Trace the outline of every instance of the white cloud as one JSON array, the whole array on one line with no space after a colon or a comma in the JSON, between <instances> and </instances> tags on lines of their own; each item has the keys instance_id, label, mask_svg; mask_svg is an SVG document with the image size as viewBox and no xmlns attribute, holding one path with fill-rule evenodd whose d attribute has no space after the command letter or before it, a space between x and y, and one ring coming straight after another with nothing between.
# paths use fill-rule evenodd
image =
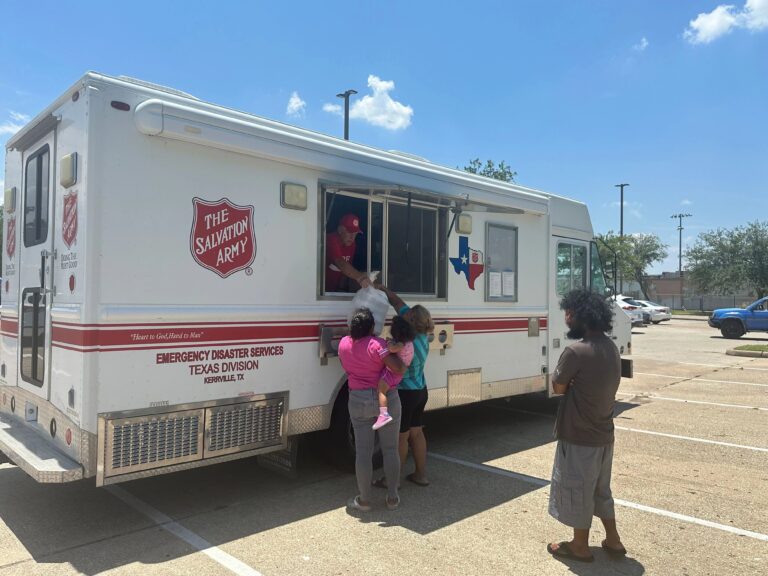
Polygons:
<instances>
[{"instance_id":1,"label":"white cloud","mask_svg":"<svg viewBox=\"0 0 768 576\"><path fill-rule=\"evenodd\" d=\"M693 204L693 202L692 201L688 199L685 199L681 201L681 205L684 206L689 206Z\"/></svg>"},{"instance_id":2,"label":"white cloud","mask_svg":"<svg viewBox=\"0 0 768 576\"><path fill-rule=\"evenodd\" d=\"M633 45L633 50L640 52L644 51L647 47L648 47L649 43L646 37L642 37L638 44Z\"/></svg>"},{"instance_id":3,"label":"white cloud","mask_svg":"<svg viewBox=\"0 0 768 576\"><path fill-rule=\"evenodd\" d=\"M350 111L350 118L362 120L370 124L394 131L406 129L411 123L411 119L414 113L412 108L394 100L389 93L395 89L394 81L384 81L374 75L368 75L368 87L372 90L372 94L368 94L359 99L354 101Z\"/></svg>"},{"instance_id":4,"label":"white cloud","mask_svg":"<svg viewBox=\"0 0 768 576\"><path fill-rule=\"evenodd\" d=\"M760 30L768 28L768 0L747 0L743 13L746 27L753 30Z\"/></svg>"},{"instance_id":5,"label":"white cloud","mask_svg":"<svg viewBox=\"0 0 768 576\"><path fill-rule=\"evenodd\" d=\"M12 120L18 122L25 123L29 122L30 118L28 115L10 110L9 112Z\"/></svg>"},{"instance_id":6,"label":"white cloud","mask_svg":"<svg viewBox=\"0 0 768 576\"><path fill-rule=\"evenodd\" d=\"M692 44L708 44L738 28L744 28L755 31L762 30L768 28L768 0L746 0L744 6L740 9L733 5L720 5L708 13L701 13L694 19L689 22L689 26L684 32L684 38Z\"/></svg>"},{"instance_id":7,"label":"white cloud","mask_svg":"<svg viewBox=\"0 0 768 576\"><path fill-rule=\"evenodd\" d=\"M12 135L19 131L30 119L28 115L13 111L9 111L10 120L0 123L0 136L5 135Z\"/></svg>"},{"instance_id":8,"label":"white cloud","mask_svg":"<svg viewBox=\"0 0 768 576\"><path fill-rule=\"evenodd\" d=\"M325 103L321 109L326 112L339 116L343 115L342 114L342 106L337 104Z\"/></svg>"},{"instance_id":9,"label":"white cloud","mask_svg":"<svg viewBox=\"0 0 768 576\"><path fill-rule=\"evenodd\" d=\"M23 124L18 124L12 121L7 121L0 124L0 135L10 135L14 134L23 127Z\"/></svg>"},{"instance_id":10,"label":"white cloud","mask_svg":"<svg viewBox=\"0 0 768 576\"><path fill-rule=\"evenodd\" d=\"M292 118L302 118L305 116L306 106L306 102L301 99L297 91L293 91L287 105L286 112L287 115Z\"/></svg>"}]
</instances>

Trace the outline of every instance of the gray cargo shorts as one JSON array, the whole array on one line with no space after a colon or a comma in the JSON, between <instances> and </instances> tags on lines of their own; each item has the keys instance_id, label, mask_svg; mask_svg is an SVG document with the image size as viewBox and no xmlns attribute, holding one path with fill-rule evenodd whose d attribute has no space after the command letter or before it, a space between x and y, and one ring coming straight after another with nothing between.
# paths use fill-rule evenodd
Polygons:
<instances>
[{"instance_id":1,"label":"gray cargo shorts","mask_svg":"<svg viewBox=\"0 0 768 576\"><path fill-rule=\"evenodd\" d=\"M593 516L608 519L615 518L614 502L610 485L614 443L600 447L592 447L576 445L560 439L557 445L551 481L549 503L549 514L567 526L579 529L590 529Z\"/></svg>"}]
</instances>

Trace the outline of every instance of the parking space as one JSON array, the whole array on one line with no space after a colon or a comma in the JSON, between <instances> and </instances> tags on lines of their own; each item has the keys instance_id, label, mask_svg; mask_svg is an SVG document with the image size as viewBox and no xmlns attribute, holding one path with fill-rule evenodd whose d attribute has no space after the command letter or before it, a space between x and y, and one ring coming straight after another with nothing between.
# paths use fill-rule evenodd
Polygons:
<instances>
[{"instance_id":1,"label":"parking space","mask_svg":"<svg viewBox=\"0 0 768 576\"><path fill-rule=\"evenodd\" d=\"M631 555L622 561L609 560L599 548L603 530L596 522L591 540L596 563L571 565L555 560L545 552L546 542L567 537L569 531L547 515L548 484L554 448L552 433L556 401L533 395L428 414L431 485L425 489L404 481L401 509L390 513L383 508L384 493L377 494L379 506L367 515L350 514L343 505L355 491L354 477L330 466L322 457L324 436L312 436L302 448L298 478L288 479L260 469L251 461L241 461L99 489L90 480L61 486L39 486L11 464L0 465L0 574L262 574L266 575L405 574L628 574L764 574L768 572L768 412L768 370L768 360L725 356L725 350L733 345L700 320L677 319L641 330L634 338L636 377L622 381L615 423L617 427L613 483L619 526Z\"/></svg>"}]
</instances>

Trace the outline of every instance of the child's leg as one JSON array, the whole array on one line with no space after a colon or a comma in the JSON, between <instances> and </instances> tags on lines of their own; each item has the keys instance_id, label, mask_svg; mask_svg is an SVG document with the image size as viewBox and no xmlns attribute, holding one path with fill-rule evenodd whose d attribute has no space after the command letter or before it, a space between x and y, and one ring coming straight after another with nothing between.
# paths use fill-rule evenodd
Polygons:
<instances>
[{"instance_id":1,"label":"child's leg","mask_svg":"<svg viewBox=\"0 0 768 576\"><path fill-rule=\"evenodd\" d=\"M372 426L373 430L377 430L392 421L392 417L388 414L388 404L386 395L390 387L385 379L380 379L378 386L378 390L380 413L376 421Z\"/></svg>"},{"instance_id":2,"label":"child's leg","mask_svg":"<svg viewBox=\"0 0 768 576\"><path fill-rule=\"evenodd\" d=\"M389 389L389 384L383 379L378 382L378 396L380 409L382 409L386 412L388 406L387 401L387 393Z\"/></svg>"}]
</instances>

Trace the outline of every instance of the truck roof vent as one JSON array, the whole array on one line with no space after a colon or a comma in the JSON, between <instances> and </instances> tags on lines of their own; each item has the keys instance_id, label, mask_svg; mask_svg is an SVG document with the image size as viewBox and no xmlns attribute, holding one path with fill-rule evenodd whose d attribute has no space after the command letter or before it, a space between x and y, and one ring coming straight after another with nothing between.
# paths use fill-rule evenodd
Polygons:
<instances>
[{"instance_id":1,"label":"truck roof vent","mask_svg":"<svg viewBox=\"0 0 768 576\"><path fill-rule=\"evenodd\" d=\"M121 80L142 86L160 91L196 100L200 100L200 99L188 93L165 86L153 83L127 76L122 75L118 77Z\"/></svg>"}]
</instances>

